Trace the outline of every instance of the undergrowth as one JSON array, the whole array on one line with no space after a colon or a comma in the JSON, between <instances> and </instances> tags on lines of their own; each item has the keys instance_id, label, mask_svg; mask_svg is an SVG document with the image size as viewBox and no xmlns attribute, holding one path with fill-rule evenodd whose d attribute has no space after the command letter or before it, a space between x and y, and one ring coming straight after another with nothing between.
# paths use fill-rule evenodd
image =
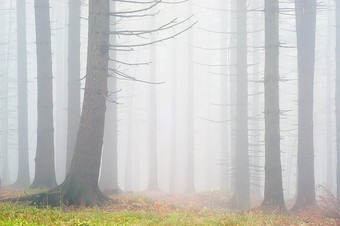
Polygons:
<instances>
[{"instance_id":1,"label":"undergrowth","mask_svg":"<svg viewBox=\"0 0 340 226\"><path fill-rule=\"evenodd\" d=\"M183 211L179 209L171 211L160 212L154 211L145 211L141 210L135 211L125 211L113 212L108 209L103 208L101 209L97 208L75 209L62 210L61 208L39 208L32 206L17 205L17 204L2 203L0 206L0 225L22 225L26 224L31 225L298 225L307 223L302 219L278 215L267 215L257 212L253 212L246 214L238 214L218 213L207 210L197 212ZM329 225L336 225L335 221L328 219L323 219L313 223L320 225L326 224Z\"/></svg>"}]
</instances>

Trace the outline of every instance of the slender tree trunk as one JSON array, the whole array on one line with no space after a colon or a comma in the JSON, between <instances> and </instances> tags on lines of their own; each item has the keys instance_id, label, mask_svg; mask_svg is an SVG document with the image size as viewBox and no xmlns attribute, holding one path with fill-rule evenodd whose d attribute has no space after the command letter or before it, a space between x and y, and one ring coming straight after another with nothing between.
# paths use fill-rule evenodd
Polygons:
<instances>
[{"instance_id":1,"label":"slender tree trunk","mask_svg":"<svg viewBox=\"0 0 340 226\"><path fill-rule=\"evenodd\" d=\"M265 77L264 81L265 91L265 177L264 200L261 206L268 209L274 209L285 210L282 181L282 171L280 155L280 120L279 97L279 16L279 4L278 0L266 0L265 3Z\"/></svg>"},{"instance_id":2,"label":"slender tree trunk","mask_svg":"<svg viewBox=\"0 0 340 226\"><path fill-rule=\"evenodd\" d=\"M231 29L230 54L230 68L229 66L230 74L230 85L229 96L230 110L229 108L230 116L230 126L229 124L230 130L230 156L227 163L229 171L230 181L230 190L235 189L235 180L234 176L235 170L235 164L236 142L236 120L237 90L237 74L236 70L237 58L237 36L236 32L237 22L237 15L236 11L237 7L237 0L231 0L231 16L230 21L231 21L230 25Z\"/></svg>"},{"instance_id":3,"label":"slender tree trunk","mask_svg":"<svg viewBox=\"0 0 340 226\"><path fill-rule=\"evenodd\" d=\"M332 2L328 0L327 4L329 8L327 18L328 23L327 28L327 39L326 62L326 82L327 86L326 93L326 118L327 148L326 153L327 151L327 158L326 163L327 167L326 174L326 181L327 187L330 191L334 192L333 173L333 148L332 119L332 112L333 108L332 107L332 78L333 74L332 67L332 61L331 57L332 53L332 40L333 12L332 14L333 9L331 8Z\"/></svg>"},{"instance_id":4,"label":"slender tree trunk","mask_svg":"<svg viewBox=\"0 0 340 226\"><path fill-rule=\"evenodd\" d=\"M169 190L172 195L176 192L177 179L176 181L178 175L177 172L177 166L176 162L177 158L177 85L177 72L178 74L177 65L177 59L178 55L177 50L177 41L175 38L173 42L173 47L172 70L173 70L171 78L171 114L172 118L171 139L171 157L170 174L170 186Z\"/></svg>"},{"instance_id":5,"label":"slender tree trunk","mask_svg":"<svg viewBox=\"0 0 340 226\"><path fill-rule=\"evenodd\" d=\"M188 133L187 162L187 182L186 193L195 193L195 181L194 176L195 178L194 153L194 86L193 81L194 83L193 76L193 47L189 44L188 49L188 60L189 58L188 67L188 75L187 86L188 97L187 95L188 100L187 105L188 103L187 112L188 116L187 123ZM189 43L193 43L194 38L193 29L188 30L188 37ZM192 0L190 0L189 7L189 15L193 14L192 13L193 4Z\"/></svg>"},{"instance_id":6,"label":"slender tree trunk","mask_svg":"<svg viewBox=\"0 0 340 226\"><path fill-rule=\"evenodd\" d=\"M66 169L66 174L68 173L71 161L73 156L77 134L79 125L80 115L80 85L81 87L80 80L80 34L81 26L80 22L81 12L81 0L69 0L69 21L68 44L68 108L68 116L67 139Z\"/></svg>"},{"instance_id":7,"label":"slender tree trunk","mask_svg":"<svg viewBox=\"0 0 340 226\"><path fill-rule=\"evenodd\" d=\"M1 26L1 30L0 34L2 34L1 43L2 49L0 52L3 58L0 63L1 64L0 68L2 73L1 74L1 94L0 98L1 104L0 108L1 112L1 159L2 167L1 165L2 173L2 183L5 185L9 183L9 178L8 155L8 88L9 72L8 68L9 50L10 37L11 25L12 23L9 15L8 28L6 25L6 17L4 14L1 19L2 19ZM11 12L8 14L11 15ZM8 6L10 8L12 7Z\"/></svg>"},{"instance_id":8,"label":"slender tree trunk","mask_svg":"<svg viewBox=\"0 0 340 226\"><path fill-rule=\"evenodd\" d=\"M256 197L262 197L261 187L262 183L262 171L260 170L261 166L261 157L262 153L261 149L260 138L261 134L260 129L260 117L262 117L262 114L260 110L260 84L257 82L252 83L252 90L253 94L252 101L252 118L253 116L252 125L252 133L251 131L252 142L251 146L252 152L252 158L251 165L253 170L251 177L250 175L251 180L252 194ZM257 49L258 46L263 45L262 33L260 30L262 26L260 12L256 11L262 6L262 2L257 1L253 1L253 9L257 9L253 13L252 24L253 38L253 51L252 55L253 63L253 80L256 81L260 80L262 75L260 71L260 64L262 60L260 53Z\"/></svg>"},{"instance_id":9,"label":"slender tree trunk","mask_svg":"<svg viewBox=\"0 0 340 226\"><path fill-rule=\"evenodd\" d=\"M336 0L336 90L335 96L336 118L336 146L337 160L336 173L337 195L338 205L340 205L340 0Z\"/></svg>"},{"instance_id":10,"label":"slender tree trunk","mask_svg":"<svg viewBox=\"0 0 340 226\"><path fill-rule=\"evenodd\" d=\"M230 135L229 132L228 123L223 122L221 125L221 179L221 191L230 191L230 183L228 183L228 161L230 157L229 139ZM225 121L229 118L228 105L227 107L228 101L228 97L229 87L228 76L227 78L228 69L226 66L222 66L221 69L221 121ZM227 32L227 26L225 25L228 20L228 14L224 12L221 12L221 31ZM228 64L228 49L222 52L221 59L221 65ZM221 35L221 47L223 48L228 46L227 39L227 35ZM220 0L221 9L227 9L226 0Z\"/></svg>"},{"instance_id":11,"label":"slender tree trunk","mask_svg":"<svg viewBox=\"0 0 340 226\"><path fill-rule=\"evenodd\" d=\"M117 152L117 139L118 133L117 126L117 104L115 103L117 99L117 80L115 76L108 77L108 94L109 102L107 102L107 108L105 116L104 141L103 146L103 150L101 172L100 176L99 185L102 190L107 192L116 194L120 192L120 189L118 185L118 172L117 174L118 167L117 163L118 159ZM114 51L109 52L111 61L110 68L116 69L116 52ZM111 19L111 32L116 30L116 21L113 16ZM114 44L116 43L116 35L111 35L110 42ZM111 2L111 11L115 13L115 2Z\"/></svg>"},{"instance_id":12,"label":"slender tree trunk","mask_svg":"<svg viewBox=\"0 0 340 226\"><path fill-rule=\"evenodd\" d=\"M65 156L67 148L67 141L66 143L67 135L67 121L66 115L67 113L65 109L66 107L64 102L67 91L66 82L65 84L66 77L65 68L67 68L67 65L65 61L65 53L67 53L67 39L64 37L68 30L64 27L68 24L67 20L67 14L64 1L60 1L54 3L52 7L52 13L52 21L54 21L54 24L58 29L54 31L53 39L52 43L54 43L53 55L53 59L55 63L55 73L56 75L54 79L55 89L56 87L55 94L54 112L55 114L54 118L55 126L55 161L57 166L56 173L57 183L58 181L63 182L65 175Z\"/></svg>"},{"instance_id":13,"label":"slender tree trunk","mask_svg":"<svg viewBox=\"0 0 340 226\"><path fill-rule=\"evenodd\" d=\"M248 117L247 110L248 100L247 58L247 4L246 0L237 0L237 65L236 69L237 77L237 95L236 118L236 142L235 165L235 187L233 196L230 201L231 208L241 209L245 209L249 207L250 192L249 173L248 136Z\"/></svg>"},{"instance_id":14,"label":"slender tree trunk","mask_svg":"<svg viewBox=\"0 0 340 226\"><path fill-rule=\"evenodd\" d=\"M298 170L297 175L298 179L297 184L297 200L292 210L298 210L315 204L315 190L314 167L313 125L313 117L314 73L315 43L316 9L316 0L295 0L297 38L298 58L298 88L299 92L298 103L298 151L297 162Z\"/></svg>"},{"instance_id":15,"label":"slender tree trunk","mask_svg":"<svg viewBox=\"0 0 340 226\"><path fill-rule=\"evenodd\" d=\"M35 163L35 178L30 188L49 187L57 186L55 173L54 150L54 139L53 116L52 78L53 80L52 71L51 36L50 25L49 1L43 0L35 0L36 39L37 57L38 99L38 111L37 144Z\"/></svg>"},{"instance_id":16,"label":"slender tree trunk","mask_svg":"<svg viewBox=\"0 0 340 226\"><path fill-rule=\"evenodd\" d=\"M157 143L157 90L156 85L151 85L150 90L150 103L149 124L150 122L149 129L149 140L150 144L149 157L149 175L148 190L152 190L156 191L159 190L158 179L158 166ZM157 58L156 53L156 46L151 44L150 49L150 59L151 63L150 68L150 82L156 82L156 62ZM150 29L155 29L156 25L155 24L155 17L151 17ZM155 42L155 34L152 34L151 40Z\"/></svg>"},{"instance_id":17,"label":"slender tree trunk","mask_svg":"<svg viewBox=\"0 0 340 226\"><path fill-rule=\"evenodd\" d=\"M28 121L27 98L27 56L26 33L26 0L16 0L17 10L17 56L18 90L18 174L16 182L13 184L16 186L29 186L30 182L29 166L28 151Z\"/></svg>"}]
</instances>

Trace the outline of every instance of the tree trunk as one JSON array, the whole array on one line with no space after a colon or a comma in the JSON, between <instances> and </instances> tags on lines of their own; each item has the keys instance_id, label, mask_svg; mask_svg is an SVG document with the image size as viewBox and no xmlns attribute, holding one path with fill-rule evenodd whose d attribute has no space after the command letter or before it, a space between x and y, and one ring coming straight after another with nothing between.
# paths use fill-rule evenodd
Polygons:
<instances>
[{"instance_id":1,"label":"tree trunk","mask_svg":"<svg viewBox=\"0 0 340 226\"><path fill-rule=\"evenodd\" d=\"M340 0L336 0L336 90L335 96L336 118L336 144L337 162L336 173L337 195L338 205L340 205Z\"/></svg>"},{"instance_id":2,"label":"tree trunk","mask_svg":"<svg viewBox=\"0 0 340 226\"><path fill-rule=\"evenodd\" d=\"M187 178L186 183L187 181L186 192L189 193L195 193L195 181L194 176L195 178L194 153L194 86L193 81L194 83L193 76L193 42L194 38L193 29L188 30L188 43L192 43L188 47L188 60L189 58L188 67L187 92L188 92L187 101L187 123L188 135L187 140L188 138L187 155ZM191 0L189 2L189 15L192 15L193 1Z\"/></svg>"},{"instance_id":3,"label":"tree trunk","mask_svg":"<svg viewBox=\"0 0 340 226\"><path fill-rule=\"evenodd\" d=\"M261 205L266 209L277 210L285 210L282 182L282 171L280 155L280 120L279 97L279 16L279 5L278 0L266 0L265 3L265 76L264 80L265 94L265 176L264 199Z\"/></svg>"},{"instance_id":4,"label":"tree trunk","mask_svg":"<svg viewBox=\"0 0 340 226\"><path fill-rule=\"evenodd\" d=\"M249 207L250 192L249 173L248 139L248 119L247 108L248 100L247 58L247 12L246 10L247 4L246 0L237 0L237 66L236 70L237 78L237 95L236 118L236 142L235 165L235 171L234 175L235 183L234 194L230 201L230 207L237 209L245 209Z\"/></svg>"},{"instance_id":5,"label":"tree trunk","mask_svg":"<svg viewBox=\"0 0 340 226\"><path fill-rule=\"evenodd\" d=\"M297 200L292 210L298 210L315 204L315 190L314 167L313 125L313 106L314 72L315 44L316 6L316 0L295 0L296 19L297 41L298 63L298 88L299 92L298 103L298 149L297 164L298 170L297 175L298 179L297 184Z\"/></svg>"},{"instance_id":6,"label":"tree trunk","mask_svg":"<svg viewBox=\"0 0 340 226\"><path fill-rule=\"evenodd\" d=\"M150 122L149 129L149 140L150 144L149 157L149 175L148 190L155 191L159 190L158 179L158 166L157 143L157 89L156 85L151 85L150 90L150 103L149 124ZM157 58L156 53L156 46L151 44L150 49L150 59L151 63L150 68L150 82L156 82L156 62ZM155 20L152 16L150 24L150 29L156 29ZM151 41L155 41L155 34L151 34Z\"/></svg>"},{"instance_id":7,"label":"tree trunk","mask_svg":"<svg viewBox=\"0 0 340 226\"><path fill-rule=\"evenodd\" d=\"M174 194L176 192L177 178L178 174L177 173L177 123L177 75L178 72L177 67L177 59L178 55L177 48L177 41L175 38L173 41L173 51L172 66L171 87L171 114L172 120L171 118L172 123L171 132L171 147L170 152L171 150L170 165L170 183L169 190L170 194Z\"/></svg>"},{"instance_id":8,"label":"tree trunk","mask_svg":"<svg viewBox=\"0 0 340 226\"><path fill-rule=\"evenodd\" d=\"M69 0L69 14L68 51L68 112L67 143L66 166L66 174L68 173L71 162L73 155L79 125L80 115L80 86L81 88L80 79L80 34L81 26L80 22L81 18L81 0Z\"/></svg>"},{"instance_id":9,"label":"tree trunk","mask_svg":"<svg viewBox=\"0 0 340 226\"><path fill-rule=\"evenodd\" d=\"M261 162L262 150L260 140L261 135L260 128L260 119L262 116L262 108L260 111L260 95L260 83L256 82L253 82L252 87L252 91L253 95L252 100L252 125L251 138L252 136L251 149L251 154L252 158L251 165L252 169L250 177L251 179L251 195L257 198L263 197L262 191L262 177ZM258 46L263 45L263 33L259 31L262 27L261 14L262 13L255 10L252 15L252 29L253 33L252 37L253 41L253 51L252 55L253 65L253 80L256 81L260 80L262 76L262 72L260 72L260 66L262 59L261 55L259 51L257 51ZM257 9L262 6L262 2L257 1L253 1L253 9Z\"/></svg>"},{"instance_id":10,"label":"tree trunk","mask_svg":"<svg viewBox=\"0 0 340 226\"><path fill-rule=\"evenodd\" d=\"M13 184L16 186L29 186L30 182L29 168L28 147L28 121L27 98L27 56L26 33L26 0L16 0L17 10L17 59L18 93L18 174L16 182Z\"/></svg>"},{"instance_id":11,"label":"tree trunk","mask_svg":"<svg viewBox=\"0 0 340 226\"><path fill-rule=\"evenodd\" d=\"M101 171L99 183L99 186L103 192L104 191L115 194L119 193L120 189L118 185L117 160L117 138L118 134L117 125L117 104L115 103L117 99L117 80L115 76L108 77L108 81L109 101L107 104L107 108L105 116L104 137L103 150ZM113 60L110 65L110 68L116 69L116 52L112 51L109 58ZM116 21L113 16L111 19L111 32L116 30ZM116 41L116 35L111 35L110 42L114 44ZM115 12L115 2L111 2L111 11Z\"/></svg>"},{"instance_id":12,"label":"tree trunk","mask_svg":"<svg viewBox=\"0 0 340 226\"><path fill-rule=\"evenodd\" d=\"M102 153L107 91L108 65L109 33L109 24L110 4L110 0L89 0L89 21L87 66L84 99L77 138L76 140L74 153L68 174L64 182L62 183L61 188L64 203L69 205L84 206L92 206L105 204L106 198L99 189L98 184L101 157Z\"/></svg>"},{"instance_id":13,"label":"tree trunk","mask_svg":"<svg viewBox=\"0 0 340 226\"><path fill-rule=\"evenodd\" d=\"M228 183L228 161L230 157L230 150L229 146L230 141L229 139L230 137L228 123L224 122L229 118L228 107L228 97L229 85L228 78L227 73L228 75L228 69L226 66L222 66L221 69L221 121L224 121L221 125L221 152L220 156L221 162L221 179L220 177L221 183L221 190L226 192L230 191L230 183ZM226 23L228 20L226 12L221 12L221 31L227 32L227 28ZM228 48L222 52L221 59L221 65L228 64ZM221 34L221 48L224 48L228 46L228 39L227 35ZM220 5L221 9L227 10L228 8L225 0L221 0Z\"/></svg>"},{"instance_id":14,"label":"tree trunk","mask_svg":"<svg viewBox=\"0 0 340 226\"><path fill-rule=\"evenodd\" d=\"M0 25L1 27L0 29L2 47L0 52L0 56L3 59L0 59L1 81L0 85L1 87L1 94L0 98L1 104L0 108L1 114L1 142L0 147L1 153L1 161L2 181L3 185L9 184L9 180L8 153L8 82L9 78L8 61L9 57L8 55L9 51L9 47L8 47L10 39L10 33L11 21L9 16L8 22L9 30L7 30L6 21L6 16L2 14L2 20ZM5 6L11 8L11 6Z\"/></svg>"},{"instance_id":15,"label":"tree trunk","mask_svg":"<svg viewBox=\"0 0 340 226\"><path fill-rule=\"evenodd\" d=\"M52 78L52 64L51 41L50 20L49 5L49 1L43 0L35 0L36 39L37 57L37 69L38 91L38 116L37 139L37 145L35 163L35 178L30 188L48 187L52 187L56 186L54 155L54 139L53 116Z\"/></svg>"}]
</instances>

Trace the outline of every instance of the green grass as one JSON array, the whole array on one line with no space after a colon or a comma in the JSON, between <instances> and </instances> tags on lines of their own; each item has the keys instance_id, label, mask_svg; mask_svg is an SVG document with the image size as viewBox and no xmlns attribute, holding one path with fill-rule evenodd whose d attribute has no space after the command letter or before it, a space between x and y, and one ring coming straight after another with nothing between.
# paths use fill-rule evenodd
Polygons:
<instances>
[{"instance_id":1,"label":"green grass","mask_svg":"<svg viewBox=\"0 0 340 226\"><path fill-rule=\"evenodd\" d=\"M217 213L207 210L199 212L193 212L180 210L176 210L168 212L140 211L128 211L114 212L104 209L81 209L64 211L59 208L52 209L50 208L41 209L31 206L26 206L4 203L0 205L0 225L285 225L297 225L307 223L299 219L287 216L275 215L264 215L260 213L250 213L245 215L221 213ZM331 220L323 219L321 223L336 223Z\"/></svg>"}]
</instances>

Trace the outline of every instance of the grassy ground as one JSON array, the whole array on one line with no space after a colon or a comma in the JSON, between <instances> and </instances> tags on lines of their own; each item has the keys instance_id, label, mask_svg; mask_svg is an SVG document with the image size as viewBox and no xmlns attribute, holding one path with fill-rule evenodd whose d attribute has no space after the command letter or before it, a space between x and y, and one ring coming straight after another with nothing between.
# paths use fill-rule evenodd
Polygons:
<instances>
[{"instance_id":1,"label":"grassy ground","mask_svg":"<svg viewBox=\"0 0 340 226\"><path fill-rule=\"evenodd\" d=\"M171 196L159 193L147 194L143 193L138 195L132 195L112 196L116 201L102 208L92 208L78 209L66 207L50 209L52 208L39 209L35 207L22 204L0 203L0 225L22 225L26 224L33 225L311 225L337 225L336 220L316 215L318 214L305 213L298 216L267 215L257 211L249 212L241 214L233 213L225 209L219 208L220 203L210 195L181 196Z\"/></svg>"}]
</instances>

